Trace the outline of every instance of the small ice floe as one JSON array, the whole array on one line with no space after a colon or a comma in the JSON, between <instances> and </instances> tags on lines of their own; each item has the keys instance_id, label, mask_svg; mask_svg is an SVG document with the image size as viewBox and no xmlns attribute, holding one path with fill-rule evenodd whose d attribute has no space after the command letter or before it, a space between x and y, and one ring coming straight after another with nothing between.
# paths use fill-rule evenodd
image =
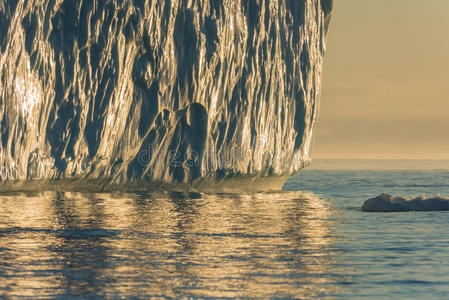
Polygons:
<instances>
[{"instance_id":1,"label":"small ice floe","mask_svg":"<svg viewBox=\"0 0 449 300\"><path fill-rule=\"evenodd\" d=\"M402 197L395 197L391 195L384 193L376 197L369 199L364 202L362 206L362 211L367 212L395 212L418 211L449 211L449 199L438 195L430 198L427 198L423 196L419 196L413 199L406 198Z\"/></svg>"}]
</instances>

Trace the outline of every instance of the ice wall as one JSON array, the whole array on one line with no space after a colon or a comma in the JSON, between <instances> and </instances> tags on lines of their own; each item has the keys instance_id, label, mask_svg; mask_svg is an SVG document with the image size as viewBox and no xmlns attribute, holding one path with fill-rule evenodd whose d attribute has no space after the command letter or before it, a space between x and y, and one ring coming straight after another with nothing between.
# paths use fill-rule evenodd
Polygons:
<instances>
[{"instance_id":1,"label":"ice wall","mask_svg":"<svg viewBox=\"0 0 449 300\"><path fill-rule=\"evenodd\" d=\"M102 0L9 0L0 2L0 182L69 179L98 179L115 183L143 182L190 183L217 178L287 176L297 172L309 162L313 126L316 119L326 32L332 7L332 0L133 0Z\"/></svg>"}]
</instances>

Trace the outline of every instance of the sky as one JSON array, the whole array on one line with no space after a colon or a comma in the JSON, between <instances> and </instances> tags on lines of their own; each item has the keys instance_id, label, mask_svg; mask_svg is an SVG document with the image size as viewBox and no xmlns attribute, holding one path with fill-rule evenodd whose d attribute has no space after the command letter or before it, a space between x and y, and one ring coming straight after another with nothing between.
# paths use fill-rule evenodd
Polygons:
<instances>
[{"instance_id":1,"label":"sky","mask_svg":"<svg viewBox=\"0 0 449 300\"><path fill-rule=\"evenodd\" d=\"M341 158L350 159L449 159L449 0L335 0L333 18L329 30L324 68L320 110L313 148L313 159Z\"/></svg>"}]
</instances>

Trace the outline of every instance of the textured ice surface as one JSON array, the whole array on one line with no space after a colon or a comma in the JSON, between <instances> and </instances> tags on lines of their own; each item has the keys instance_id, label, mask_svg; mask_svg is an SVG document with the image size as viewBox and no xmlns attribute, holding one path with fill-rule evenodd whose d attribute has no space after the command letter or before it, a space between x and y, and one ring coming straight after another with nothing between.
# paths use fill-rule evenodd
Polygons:
<instances>
[{"instance_id":1,"label":"textured ice surface","mask_svg":"<svg viewBox=\"0 0 449 300\"><path fill-rule=\"evenodd\" d=\"M0 182L69 179L89 179L121 184L133 181L176 183L191 183L213 178L287 176L296 172L309 162L313 127L316 117L326 33L332 7L332 0L184 0L84 1L62 0L7 0L0 3Z\"/></svg>"},{"instance_id":2,"label":"textured ice surface","mask_svg":"<svg viewBox=\"0 0 449 300\"><path fill-rule=\"evenodd\" d=\"M429 198L425 198L424 196L420 196L413 199L410 199L402 197L395 197L391 195L387 194L380 194L379 196L365 201L362 207L362 211L369 212L390 212L413 211L449 211L449 198L445 198L440 196L437 196Z\"/></svg>"}]
</instances>

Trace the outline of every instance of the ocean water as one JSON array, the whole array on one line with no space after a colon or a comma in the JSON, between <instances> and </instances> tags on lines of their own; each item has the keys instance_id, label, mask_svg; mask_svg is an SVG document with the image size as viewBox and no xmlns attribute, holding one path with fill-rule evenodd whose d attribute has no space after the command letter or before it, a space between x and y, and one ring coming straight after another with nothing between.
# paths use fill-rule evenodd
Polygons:
<instances>
[{"instance_id":1,"label":"ocean water","mask_svg":"<svg viewBox=\"0 0 449 300\"><path fill-rule=\"evenodd\" d=\"M364 200L384 192L404 196L441 194L449 197L449 162L365 161L318 161L288 181L283 191L270 193L242 194L158 193L103 193L93 194L48 192L0 194L0 298L144 298L151 297L168 298L179 297L222 298L379 299L445 299L449 293L449 212L364 213L359 210Z\"/></svg>"}]
</instances>

